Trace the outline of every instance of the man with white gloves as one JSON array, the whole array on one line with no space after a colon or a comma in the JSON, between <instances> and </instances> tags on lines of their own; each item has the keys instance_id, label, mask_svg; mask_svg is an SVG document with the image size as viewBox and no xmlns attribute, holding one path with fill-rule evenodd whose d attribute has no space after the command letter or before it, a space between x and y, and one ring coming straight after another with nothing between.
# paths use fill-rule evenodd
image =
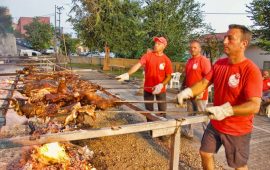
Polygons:
<instances>
[{"instance_id":1,"label":"man with white gloves","mask_svg":"<svg viewBox=\"0 0 270 170\"><path fill-rule=\"evenodd\" d=\"M183 101L198 95L206 89L210 84L214 84L214 107L207 107L206 109L210 114L210 122L205 131L201 142L200 153L202 160L203 169L211 170L214 169L214 163L213 154L217 152L222 144L224 147L228 165L233 168L238 169L247 169L247 163L249 155L249 146L253 124L254 114L258 112L260 107L262 92L262 77L259 68L250 60L246 58L244 53L250 42L252 34L245 26L239 25L230 25L223 42L224 52L228 57L219 59L213 66L211 71L202 80L191 87L183 90L177 96L179 104L183 104Z\"/></svg>"},{"instance_id":2,"label":"man with white gloves","mask_svg":"<svg viewBox=\"0 0 270 170\"><path fill-rule=\"evenodd\" d=\"M188 87L190 87L203 79L203 77L207 75L211 70L211 62L206 57L201 54L201 45L199 41L197 40L192 40L189 45L189 51L191 55L191 56L188 60L185 66L184 77L183 83L182 84L181 89ZM205 111L206 106L208 101L208 90L206 90L200 95L190 98L191 99L187 101L187 111L190 112L187 116L195 116L193 115L195 114L191 112L200 111ZM193 129L193 125L189 124L182 127L181 131L181 135L191 139L194 135ZM205 131L206 128L208 123L203 121L202 126Z\"/></svg>"},{"instance_id":3,"label":"man with white gloves","mask_svg":"<svg viewBox=\"0 0 270 170\"><path fill-rule=\"evenodd\" d=\"M171 78L171 73L173 72L171 60L164 54L164 51L167 45L167 40L163 37L154 37L153 40L155 42L154 49L153 51L149 51L141 57L140 61L131 68L128 72L116 77L120 81L128 80L130 75L131 75L136 72L139 68L143 66L144 68L145 73L144 92L144 100L148 100L153 101L155 96L157 100L166 100L166 90L165 86L167 85ZM161 111L166 111L167 106L166 103L158 103L158 110ZM154 108L153 103L146 103L145 105L146 109L150 111L154 111ZM161 114L160 116L164 116L165 118L165 114Z\"/></svg>"}]
</instances>

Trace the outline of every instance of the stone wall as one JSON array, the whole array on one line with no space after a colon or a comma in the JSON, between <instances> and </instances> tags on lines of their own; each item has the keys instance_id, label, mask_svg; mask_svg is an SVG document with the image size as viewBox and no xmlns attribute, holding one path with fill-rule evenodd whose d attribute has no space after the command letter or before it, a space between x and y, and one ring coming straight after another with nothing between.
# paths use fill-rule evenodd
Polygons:
<instances>
[{"instance_id":1,"label":"stone wall","mask_svg":"<svg viewBox=\"0 0 270 170\"><path fill-rule=\"evenodd\" d=\"M0 34L0 56L17 56L17 51L16 40L14 35L9 33L4 34Z\"/></svg>"}]
</instances>

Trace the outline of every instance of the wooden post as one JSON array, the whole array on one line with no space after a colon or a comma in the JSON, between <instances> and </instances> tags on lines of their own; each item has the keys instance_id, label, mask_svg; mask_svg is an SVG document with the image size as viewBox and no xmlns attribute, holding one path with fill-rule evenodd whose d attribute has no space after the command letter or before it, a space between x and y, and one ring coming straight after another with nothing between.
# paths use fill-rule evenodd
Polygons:
<instances>
[{"instance_id":1,"label":"wooden post","mask_svg":"<svg viewBox=\"0 0 270 170\"><path fill-rule=\"evenodd\" d=\"M109 63L109 59L110 55L109 57L110 53L110 49L107 45L106 43L105 45L105 57L103 63L103 70L106 71L110 70Z\"/></svg>"},{"instance_id":2,"label":"wooden post","mask_svg":"<svg viewBox=\"0 0 270 170\"><path fill-rule=\"evenodd\" d=\"M144 86L145 78L145 74L143 70L143 74L142 72L143 76L143 78L141 83L140 88L137 92L136 95L138 96L142 96L144 92Z\"/></svg>"},{"instance_id":3,"label":"wooden post","mask_svg":"<svg viewBox=\"0 0 270 170\"><path fill-rule=\"evenodd\" d=\"M170 168L168 169L173 170L178 170L179 166L179 162L180 148L180 137L181 137L180 133L181 129L180 125L178 125L180 126L175 129L175 133L171 135L171 153L170 164Z\"/></svg>"}]
</instances>

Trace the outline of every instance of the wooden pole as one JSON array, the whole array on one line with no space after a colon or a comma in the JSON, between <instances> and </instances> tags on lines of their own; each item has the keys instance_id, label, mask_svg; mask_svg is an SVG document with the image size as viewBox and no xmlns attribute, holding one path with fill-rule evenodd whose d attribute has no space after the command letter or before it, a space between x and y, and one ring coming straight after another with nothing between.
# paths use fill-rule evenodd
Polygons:
<instances>
[{"instance_id":1,"label":"wooden pole","mask_svg":"<svg viewBox=\"0 0 270 170\"><path fill-rule=\"evenodd\" d=\"M180 124L179 127L175 129L175 133L171 135L171 151L170 166L170 170L178 170L179 163L180 147L180 137L181 137L180 133L181 129Z\"/></svg>"},{"instance_id":2,"label":"wooden pole","mask_svg":"<svg viewBox=\"0 0 270 170\"><path fill-rule=\"evenodd\" d=\"M110 53L110 49L107 45L107 42L105 45L105 49L104 47L105 51L105 57L103 63L103 70L106 71L110 70L109 63L109 59L110 55L109 57Z\"/></svg>"}]
</instances>

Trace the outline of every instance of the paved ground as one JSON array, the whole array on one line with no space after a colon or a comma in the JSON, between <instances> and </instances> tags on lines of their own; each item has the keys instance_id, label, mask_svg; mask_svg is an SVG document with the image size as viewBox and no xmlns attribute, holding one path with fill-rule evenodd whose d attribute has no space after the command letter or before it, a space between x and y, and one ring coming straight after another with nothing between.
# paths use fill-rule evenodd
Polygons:
<instances>
[{"instance_id":1,"label":"paved ground","mask_svg":"<svg viewBox=\"0 0 270 170\"><path fill-rule=\"evenodd\" d=\"M270 154L270 119L264 116L256 116L254 123L254 130L252 135L250 157L248 167L252 170L265 170L270 169L270 160L269 162ZM125 100L143 100L142 96L138 96L137 94L139 90L140 85L137 81L132 81L128 83L120 83L116 81L112 76L110 80L106 75L104 78L97 72L93 74L89 74L89 72L79 72L83 77L91 79L92 82L96 82L97 84L101 85L106 88L113 88L107 90L123 98L123 95ZM203 132L201 124L195 124L194 126L196 138L192 140L194 147L199 148L200 144L200 140L202 136ZM224 148L221 148L219 152L216 156L217 160L222 163L225 169L231 169L227 165L225 156L224 152ZM175 110L179 110L181 115L185 117L184 111L186 110L175 107L175 104L168 104L168 110L170 111ZM174 99L177 92L177 90L170 90L167 94L167 99ZM137 104L140 108L144 109L143 104ZM168 115L171 117L180 116L178 115ZM93 77L93 75L97 75L98 79Z\"/></svg>"}]
</instances>

